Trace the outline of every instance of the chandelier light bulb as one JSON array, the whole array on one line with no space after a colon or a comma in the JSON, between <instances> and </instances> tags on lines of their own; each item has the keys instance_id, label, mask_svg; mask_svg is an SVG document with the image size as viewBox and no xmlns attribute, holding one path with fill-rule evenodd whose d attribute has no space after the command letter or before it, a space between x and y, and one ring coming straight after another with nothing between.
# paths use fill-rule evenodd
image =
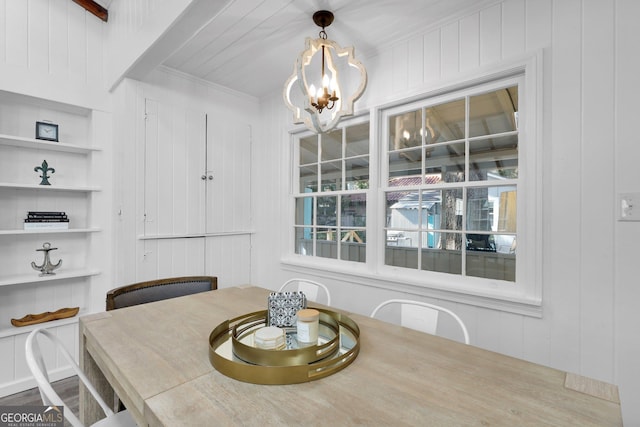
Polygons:
<instances>
[{"instance_id":1,"label":"chandelier light bulb","mask_svg":"<svg viewBox=\"0 0 640 427\"><path fill-rule=\"evenodd\" d=\"M337 86L337 82L335 77L334 75L330 81L329 86L331 92L335 93Z\"/></svg>"}]
</instances>

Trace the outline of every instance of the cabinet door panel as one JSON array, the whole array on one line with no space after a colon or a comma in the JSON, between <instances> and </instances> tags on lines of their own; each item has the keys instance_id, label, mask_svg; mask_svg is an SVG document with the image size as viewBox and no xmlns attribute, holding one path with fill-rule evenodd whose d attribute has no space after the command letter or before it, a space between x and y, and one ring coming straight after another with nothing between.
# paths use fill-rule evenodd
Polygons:
<instances>
[{"instance_id":1,"label":"cabinet door panel","mask_svg":"<svg viewBox=\"0 0 640 427\"><path fill-rule=\"evenodd\" d=\"M218 277L218 286L222 288L233 286L251 284L251 234L240 234L242 235L219 236L206 237L206 260L205 262L206 274Z\"/></svg>"},{"instance_id":2,"label":"cabinet door panel","mask_svg":"<svg viewBox=\"0 0 640 427\"><path fill-rule=\"evenodd\" d=\"M168 277L195 276L205 274L205 260L203 255L205 251L205 245L204 238L190 238L186 239L178 238L176 239L157 239L145 240L143 246L142 263L140 263L136 276L136 281L142 281Z\"/></svg>"},{"instance_id":3,"label":"cabinet door panel","mask_svg":"<svg viewBox=\"0 0 640 427\"><path fill-rule=\"evenodd\" d=\"M194 111L148 99L146 103L145 143L145 235L195 234L204 232L204 202L206 182L200 178L205 170L205 141L206 117L203 112Z\"/></svg>"},{"instance_id":4,"label":"cabinet door panel","mask_svg":"<svg viewBox=\"0 0 640 427\"><path fill-rule=\"evenodd\" d=\"M213 176L213 180L208 180L207 189L207 211L206 228L208 233L249 230L251 226L250 201L251 175L251 126L235 117L227 117L223 114L208 114L207 139L207 162L208 168L207 175Z\"/></svg>"}]
</instances>

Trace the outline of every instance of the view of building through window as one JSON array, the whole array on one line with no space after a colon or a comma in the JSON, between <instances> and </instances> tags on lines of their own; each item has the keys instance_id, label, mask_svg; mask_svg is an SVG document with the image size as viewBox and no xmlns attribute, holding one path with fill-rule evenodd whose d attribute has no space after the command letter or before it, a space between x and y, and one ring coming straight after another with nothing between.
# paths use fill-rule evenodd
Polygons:
<instances>
[{"instance_id":1,"label":"view of building through window","mask_svg":"<svg viewBox=\"0 0 640 427\"><path fill-rule=\"evenodd\" d=\"M368 122L349 125L326 134L300 136L296 143L295 224L295 254L365 263L367 259L367 199L373 197L377 206L385 207L378 222L385 229L369 230L375 236L368 242L384 248L384 265L403 268L515 282L517 245L516 204L519 180L518 171L519 134L518 127L518 85L511 83L497 89L495 83L488 91L479 88L383 110L379 152L382 160L378 173L384 184L378 187L370 181L370 172L379 166L370 164L370 139Z\"/></svg>"},{"instance_id":2,"label":"view of building through window","mask_svg":"<svg viewBox=\"0 0 640 427\"><path fill-rule=\"evenodd\" d=\"M516 202L518 171L518 87L514 86L453 100L388 116L387 185L385 192L386 235L385 264L394 266L487 278L515 281L516 233Z\"/></svg>"}]
</instances>

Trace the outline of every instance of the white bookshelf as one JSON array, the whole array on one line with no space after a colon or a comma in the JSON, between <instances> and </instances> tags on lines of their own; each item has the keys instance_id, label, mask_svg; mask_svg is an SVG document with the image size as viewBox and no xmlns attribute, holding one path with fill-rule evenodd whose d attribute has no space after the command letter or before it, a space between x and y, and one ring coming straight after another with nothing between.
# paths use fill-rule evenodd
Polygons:
<instances>
[{"instance_id":1,"label":"white bookshelf","mask_svg":"<svg viewBox=\"0 0 640 427\"><path fill-rule=\"evenodd\" d=\"M70 307L80 307L80 313L76 317L39 324L51 328L76 324L80 315L104 310L105 281L103 271L108 263L108 255L105 250L104 223L105 200L101 184L108 183L111 172L105 164L103 144L110 131L110 114L86 108L0 92L0 157L3 161L0 167L0 340L27 333L35 327L16 327L11 324L10 319ZM23 225L28 211L65 211L69 218L69 229L42 229L24 230ZM58 249L51 253L51 262L63 261L61 267L55 270L53 275L39 276L40 272L31 268L31 261L41 265L44 255L40 250L46 241ZM59 126L59 142L34 139L36 121L49 121ZM42 171L33 170L45 161L56 171L48 174L50 185L40 185Z\"/></svg>"}]
</instances>

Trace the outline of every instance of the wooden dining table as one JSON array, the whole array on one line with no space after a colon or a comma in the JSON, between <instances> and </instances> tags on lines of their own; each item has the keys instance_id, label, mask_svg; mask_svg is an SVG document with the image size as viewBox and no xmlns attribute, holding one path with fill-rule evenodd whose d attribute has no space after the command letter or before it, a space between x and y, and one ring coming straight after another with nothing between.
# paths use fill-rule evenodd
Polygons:
<instances>
[{"instance_id":1,"label":"wooden dining table","mask_svg":"<svg viewBox=\"0 0 640 427\"><path fill-rule=\"evenodd\" d=\"M331 308L356 322L360 330L360 352L352 363L333 375L304 383L281 385L264 385L238 381L216 370L209 360L209 335L216 326L228 319L265 309L270 290L252 286L228 288L85 316L80 319L80 366L105 398L113 403L115 393L140 426L320 426L331 425L404 426L622 426L621 410L617 387L609 384L360 315ZM87 425L101 417L100 412L85 390L81 390L80 403L81 418Z\"/></svg>"}]
</instances>

